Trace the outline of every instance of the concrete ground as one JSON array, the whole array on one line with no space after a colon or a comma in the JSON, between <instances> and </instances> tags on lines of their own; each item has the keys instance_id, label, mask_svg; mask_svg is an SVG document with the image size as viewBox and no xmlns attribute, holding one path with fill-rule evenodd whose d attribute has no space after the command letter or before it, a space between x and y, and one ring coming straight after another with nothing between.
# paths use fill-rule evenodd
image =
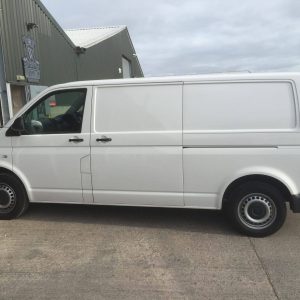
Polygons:
<instances>
[{"instance_id":1,"label":"concrete ground","mask_svg":"<svg viewBox=\"0 0 300 300\"><path fill-rule=\"evenodd\" d=\"M22 218L10 221L0 221L0 299L257 299L300 299L300 215L289 213L285 226L276 234L267 238L257 239L241 236L234 231L219 212L190 210L117 207L105 207L34 204Z\"/></svg>"}]
</instances>

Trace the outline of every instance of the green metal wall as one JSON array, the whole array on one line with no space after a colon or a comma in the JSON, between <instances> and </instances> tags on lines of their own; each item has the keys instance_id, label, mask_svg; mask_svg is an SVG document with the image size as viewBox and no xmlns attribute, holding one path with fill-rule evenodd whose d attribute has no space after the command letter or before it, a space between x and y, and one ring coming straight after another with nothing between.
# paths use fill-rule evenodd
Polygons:
<instances>
[{"instance_id":1,"label":"green metal wall","mask_svg":"<svg viewBox=\"0 0 300 300\"><path fill-rule=\"evenodd\" d=\"M124 56L131 61L133 77L143 77L143 73L137 58L134 54L134 49L131 42L127 28L119 33L87 49L85 53L79 56L78 65L78 80L101 79L105 79L122 78L122 74L118 72L119 68L122 68L122 56Z\"/></svg>"},{"instance_id":2,"label":"green metal wall","mask_svg":"<svg viewBox=\"0 0 300 300\"><path fill-rule=\"evenodd\" d=\"M3 50L6 78L6 82L13 83L26 84L26 82L17 82L17 75L24 75L22 63L22 58L25 54L25 50L22 39L23 36L31 36L34 40L36 44L35 55L40 64L41 78L39 84L46 86L72 81L81 80L111 78L119 78L123 76L118 73L118 68L122 66L121 58L124 54L128 59L132 61L133 72L135 77L139 77L143 76L137 57L133 56L134 49L129 36L127 29L112 37L90 48L83 54L77 55L75 52L75 46L59 25L39 0L0 0L0 34ZM38 27L27 31L26 23L32 22L38 25Z\"/></svg>"},{"instance_id":3,"label":"green metal wall","mask_svg":"<svg viewBox=\"0 0 300 300\"><path fill-rule=\"evenodd\" d=\"M36 58L39 60L41 68L41 76L40 85L48 85L75 80L77 79L76 72L76 55L74 52L74 45L64 33L63 31L47 11L40 1L36 0L0 0L1 9L0 12L0 21L2 42L6 75L6 81L13 83L17 82L16 75L23 75L22 58L25 52L22 37L25 35L33 37L36 43ZM37 24L38 28L27 31L26 22L33 22Z\"/></svg>"}]
</instances>

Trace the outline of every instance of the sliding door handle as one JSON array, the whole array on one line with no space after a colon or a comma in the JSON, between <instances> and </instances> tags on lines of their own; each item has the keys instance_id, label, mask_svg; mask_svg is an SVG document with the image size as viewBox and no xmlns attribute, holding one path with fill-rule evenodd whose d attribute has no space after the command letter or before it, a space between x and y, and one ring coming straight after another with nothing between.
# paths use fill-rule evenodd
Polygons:
<instances>
[{"instance_id":1,"label":"sliding door handle","mask_svg":"<svg viewBox=\"0 0 300 300\"><path fill-rule=\"evenodd\" d=\"M100 137L102 138L97 138L96 141L99 142L108 143L106 142L110 142L113 140L111 138L104 136Z\"/></svg>"}]
</instances>

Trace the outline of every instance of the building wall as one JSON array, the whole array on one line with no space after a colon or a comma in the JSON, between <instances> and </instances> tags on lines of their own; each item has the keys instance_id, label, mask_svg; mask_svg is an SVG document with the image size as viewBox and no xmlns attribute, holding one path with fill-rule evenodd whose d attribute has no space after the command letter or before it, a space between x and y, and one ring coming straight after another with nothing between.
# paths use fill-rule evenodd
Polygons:
<instances>
[{"instance_id":1,"label":"building wall","mask_svg":"<svg viewBox=\"0 0 300 300\"><path fill-rule=\"evenodd\" d=\"M39 84L45 86L55 85L54 84L80 80L118 78L124 77L118 72L122 65L122 54L132 62L133 77L139 77L144 76L136 56L133 56L134 49L127 29L96 45L87 49L84 54L77 55L75 52L75 46L59 25L39 0L0 0L0 34L2 38L3 52L5 67L6 81L10 83L27 84L17 80L17 75L24 75L22 59L25 53L25 48L22 39L23 36L29 36L33 38L36 44L35 51L36 58L40 63L41 78ZM38 28L34 28L27 32L26 22L32 22L38 25Z\"/></svg>"},{"instance_id":2,"label":"building wall","mask_svg":"<svg viewBox=\"0 0 300 300\"><path fill-rule=\"evenodd\" d=\"M76 63L76 55L74 49L75 46L48 12L41 2L37 0L0 0L0 23L4 60L5 65L6 81L12 83L18 82L16 76L24 74L21 58L24 56L24 45L22 39L23 36L31 36L36 42L35 56L40 63L41 73L41 79L39 84L47 86L70 81L77 80ZM27 32L26 22L32 22L38 25L38 28L34 28Z\"/></svg>"},{"instance_id":3,"label":"building wall","mask_svg":"<svg viewBox=\"0 0 300 300\"><path fill-rule=\"evenodd\" d=\"M88 49L82 54L76 54L76 47L64 31L51 15L42 3L38 0L0 0L0 48L2 44L2 54L0 50L0 58L2 63L0 83L0 101L1 105L0 110L0 125L5 123L29 100L32 95L32 90L38 90L39 87L44 87L67 82L80 80L99 79L122 78L123 74L119 72L119 68L122 68L122 55L131 61L133 77L139 77L143 76L137 57L133 55L135 51L127 29ZM37 82L29 82L25 79L22 58L26 56L26 52L23 37L30 37L35 43L34 55L40 66L40 80ZM29 23L33 23L38 26L30 29L25 26ZM30 50L30 46L27 50L28 59Z\"/></svg>"},{"instance_id":4,"label":"building wall","mask_svg":"<svg viewBox=\"0 0 300 300\"><path fill-rule=\"evenodd\" d=\"M143 76L137 57L133 55L134 49L127 29L96 45L87 49L85 53L78 55L75 51L75 46L59 25L39 0L0 0L0 34L2 42L6 77L7 82L15 84L27 84L27 81L22 82L17 80L17 75L24 75L22 60L25 54L25 49L22 38L24 36L28 36L32 37L36 44L35 51L35 55L40 64L41 78L38 84L45 86L55 85L54 84L80 80L118 78L124 77L118 72L122 65L122 54L131 61L133 74L134 78ZM26 25L27 22L32 22L38 25L38 28L34 28L28 31Z\"/></svg>"},{"instance_id":5,"label":"building wall","mask_svg":"<svg viewBox=\"0 0 300 300\"><path fill-rule=\"evenodd\" d=\"M122 55L126 57L131 62L133 77L143 77L143 73L139 63L137 57L133 55L135 51L130 39L130 38L127 28L119 33L102 42L87 49L86 52L78 57L78 80L123 78L123 75L119 73L119 68L122 68Z\"/></svg>"}]
</instances>

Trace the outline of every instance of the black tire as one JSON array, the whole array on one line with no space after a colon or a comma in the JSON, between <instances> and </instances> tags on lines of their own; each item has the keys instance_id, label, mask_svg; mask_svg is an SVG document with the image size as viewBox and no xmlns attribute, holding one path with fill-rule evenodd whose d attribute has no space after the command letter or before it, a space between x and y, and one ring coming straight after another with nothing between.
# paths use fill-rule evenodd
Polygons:
<instances>
[{"instance_id":1,"label":"black tire","mask_svg":"<svg viewBox=\"0 0 300 300\"><path fill-rule=\"evenodd\" d=\"M18 217L24 213L28 207L28 199L27 194L23 185L18 178L10 174L2 173L0 176L0 219L5 220L13 219Z\"/></svg>"},{"instance_id":2,"label":"black tire","mask_svg":"<svg viewBox=\"0 0 300 300\"><path fill-rule=\"evenodd\" d=\"M229 216L234 226L243 234L254 237L264 237L273 234L281 228L286 218L287 211L286 204L286 200L280 190L271 184L259 182L250 182L239 185L228 198L228 202L226 206L225 205L227 216Z\"/></svg>"}]
</instances>

